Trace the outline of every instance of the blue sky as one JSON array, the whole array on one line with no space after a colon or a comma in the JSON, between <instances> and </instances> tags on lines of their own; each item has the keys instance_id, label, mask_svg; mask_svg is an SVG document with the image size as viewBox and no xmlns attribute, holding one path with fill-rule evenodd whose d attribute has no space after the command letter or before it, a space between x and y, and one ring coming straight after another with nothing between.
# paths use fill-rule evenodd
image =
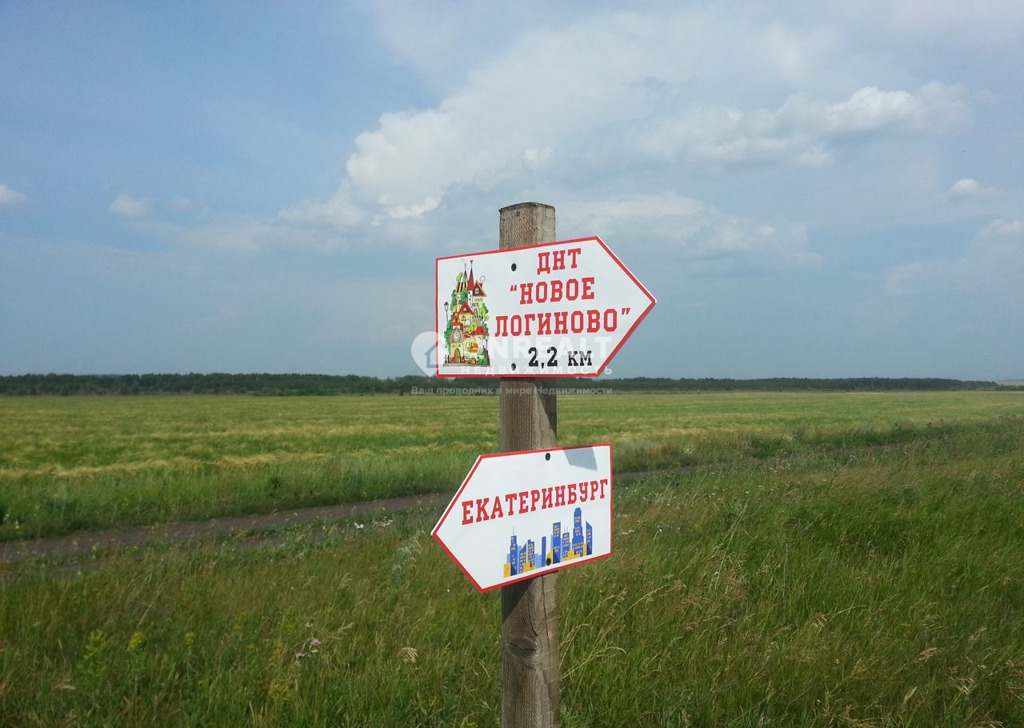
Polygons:
<instances>
[{"instance_id":1,"label":"blue sky","mask_svg":"<svg viewBox=\"0 0 1024 728\"><path fill-rule=\"evenodd\" d=\"M611 364L612 376L757 377L933 376L972 379L1024 379L1024 5L1016 0L872 0L843 4L812 2L518 2L514 6L469 2L224 2L210 3L0 2L0 373L299 372L399 375L419 372L409 350L416 335L433 327L434 257L496 248L499 208L527 200L555 206L559 239L600 235L659 301Z\"/></svg>"}]
</instances>

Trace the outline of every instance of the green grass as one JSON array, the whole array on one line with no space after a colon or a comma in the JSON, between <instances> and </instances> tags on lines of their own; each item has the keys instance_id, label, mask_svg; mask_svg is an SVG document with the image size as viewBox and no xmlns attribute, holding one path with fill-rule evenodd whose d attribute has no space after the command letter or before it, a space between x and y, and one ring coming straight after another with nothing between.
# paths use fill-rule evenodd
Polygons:
<instances>
[{"instance_id":1,"label":"green grass","mask_svg":"<svg viewBox=\"0 0 1024 728\"><path fill-rule=\"evenodd\" d=\"M496 439L496 422L482 407L466 408L454 427L446 427L453 400L398 397L264 398L238 397L68 398L0 399L0 508L7 518L0 518L0 539L52 535L80 530L196 519L438 491L461 478L478 454Z\"/></svg>"},{"instance_id":2,"label":"green grass","mask_svg":"<svg viewBox=\"0 0 1024 728\"><path fill-rule=\"evenodd\" d=\"M602 607L565 619L585 624L575 636L581 649L570 647L566 660L588 663L578 690L588 698L579 725L614 725L641 721L675 725L817 725L924 726L1021 725L1024 720L1024 639L1020 632L1024 570L1018 555L1024 543L1024 427L1017 421L959 429L906 441L898 448L859 450L838 466L811 455L775 465L743 466L673 484L656 477L617 500L618 556L615 572L598 571L586 588L604 599ZM655 548L629 548L637 540Z\"/></svg>"},{"instance_id":3,"label":"green grass","mask_svg":"<svg viewBox=\"0 0 1024 728\"><path fill-rule=\"evenodd\" d=\"M1020 726L1024 724L1024 425L1019 399L894 395L822 402L819 396L719 396L706 399L623 397L615 417L616 397L568 399L559 406L564 430L593 441L616 441L616 467L629 443L641 443L668 463L691 447L699 468L622 479L616 483L613 557L559 573L563 726ZM438 511L421 509L286 530L271 543L241 535L187 547L158 546L69 562L10 564L0 575L0 726L496 726L500 712L499 597L477 593L429 535ZM658 435L673 422L693 435ZM593 430L604 420L606 438Z\"/></svg>"},{"instance_id":4,"label":"green grass","mask_svg":"<svg viewBox=\"0 0 1024 728\"><path fill-rule=\"evenodd\" d=\"M478 454L495 451L499 408L496 397L356 396L289 398L189 396L181 397L0 397L0 540L63 534L83 530L187 520L452 490L462 479ZM564 396L559 399L559 442L564 446L613 442L615 471L622 473L740 460L782 457L804 452L899 442L917 436L918 430L1024 413L1024 394L1017 392L944 392L936 393L767 393Z\"/></svg>"}]
</instances>

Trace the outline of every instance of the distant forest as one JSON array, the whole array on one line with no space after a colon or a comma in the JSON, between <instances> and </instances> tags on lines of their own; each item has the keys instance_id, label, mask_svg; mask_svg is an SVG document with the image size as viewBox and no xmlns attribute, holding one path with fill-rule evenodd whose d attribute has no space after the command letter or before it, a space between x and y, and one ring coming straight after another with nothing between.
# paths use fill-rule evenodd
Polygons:
<instances>
[{"instance_id":1,"label":"distant forest","mask_svg":"<svg viewBox=\"0 0 1024 728\"><path fill-rule=\"evenodd\" d=\"M39 395L172 395L177 394L279 396L366 394L425 395L444 393L489 394L498 392L498 379L441 379L419 375L390 378L351 375L190 373L174 374L74 375L62 374L0 376L0 395L18 396ZM738 379L605 378L558 379L558 386L578 391L591 390L597 393L624 392L812 391L940 391L998 389L1003 387L992 381L967 381L937 378L852 378L830 379L796 378Z\"/></svg>"}]
</instances>

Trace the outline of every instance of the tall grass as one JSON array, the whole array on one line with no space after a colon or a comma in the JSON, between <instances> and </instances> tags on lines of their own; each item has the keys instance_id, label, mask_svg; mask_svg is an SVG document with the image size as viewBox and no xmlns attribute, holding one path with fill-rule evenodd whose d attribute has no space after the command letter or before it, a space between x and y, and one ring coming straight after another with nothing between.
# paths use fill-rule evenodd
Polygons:
<instances>
[{"instance_id":1,"label":"tall grass","mask_svg":"<svg viewBox=\"0 0 1024 728\"><path fill-rule=\"evenodd\" d=\"M80 530L194 519L450 490L460 482L478 454L496 450L498 415L496 397L352 396L296 398L212 397L56 397L0 398L0 540L59 534ZM935 393L852 393L564 396L559 399L559 442L565 446L611 442L618 473L781 457L809 451L842 450L862 444L894 444L917 437L919 431L1024 412L1024 399L1019 392L943 392Z\"/></svg>"},{"instance_id":2,"label":"tall grass","mask_svg":"<svg viewBox=\"0 0 1024 728\"><path fill-rule=\"evenodd\" d=\"M259 398L241 397L67 398L0 399L0 440L0 539L59 534L79 530L202 518L431 492L458 482L475 459L496 437L496 422L483 407L468 407L449 428L448 401L421 399L419 406L407 406L413 397Z\"/></svg>"},{"instance_id":3,"label":"tall grass","mask_svg":"<svg viewBox=\"0 0 1024 728\"><path fill-rule=\"evenodd\" d=\"M765 457L715 462L691 471L647 475L616 484L613 556L560 573L562 720L564 726L1024 726L1024 480L1024 418L1004 417L903 425L893 438L848 438L845 447L773 443ZM496 726L500 715L499 603L496 593L478 594L428 535L438 512L415 510L291 529L272 542L252 542L243 535L197 546L148 548L83 561L10 565L0 577L0 726L237 726ZM808 422L792 440L818 444L823 428ZM860 422L845 431L875 432L875 423ZM777 444L793 450L779 458Z\"/></svg>"},{"instance_id":4,"label":"tall grass","mask_svg":"<svg viewBox=\"0 0 1024 728\"><path fill-rule=\"evenodd\" d=\"M837 466L812 455L773 465L745 466L674 483L658 477L617 497L617 567L569 583L582 592L565 594L564 621L580 625L571 635L565 662L588 667L570 668L571 689L586 705L570 709L568 725L620 725L640 721L663 725L792 725L925 726L1020 725L1024 718L1024 639L1020 631L1024 570L1019 557L1024 541L1024 428L1019 421L947 430L939 440L923 435L895 449L859 449Z\"/></svg>"}]
</instances>

